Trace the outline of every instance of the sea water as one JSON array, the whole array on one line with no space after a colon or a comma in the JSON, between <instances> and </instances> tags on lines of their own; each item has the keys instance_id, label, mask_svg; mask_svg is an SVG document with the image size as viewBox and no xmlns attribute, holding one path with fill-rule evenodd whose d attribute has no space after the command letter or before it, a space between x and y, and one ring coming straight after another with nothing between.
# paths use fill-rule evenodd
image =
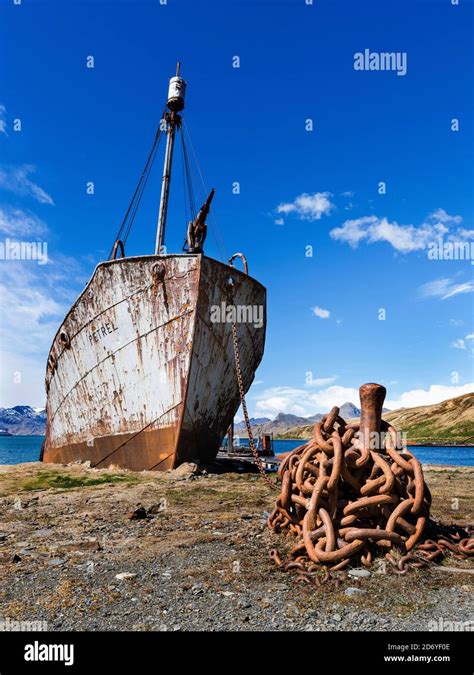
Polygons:
<instances>
[{"instance_id":1,"label":"sea water","mask_svg":"<svg viewBox=\"0 0 474 675\"><path fill-rule=\"evenodd\" d=\"M474 447L464 446L410 446L409 448L424 465L474 466ZM6 436L0 438L0 464L14 464L38 461L41 447L44 436ZM274 450L277 455L292 450L306 442L302 440L287 439L274 441ZM242 445L246 442L241 439Z\"/></svg>"}]
</instances>

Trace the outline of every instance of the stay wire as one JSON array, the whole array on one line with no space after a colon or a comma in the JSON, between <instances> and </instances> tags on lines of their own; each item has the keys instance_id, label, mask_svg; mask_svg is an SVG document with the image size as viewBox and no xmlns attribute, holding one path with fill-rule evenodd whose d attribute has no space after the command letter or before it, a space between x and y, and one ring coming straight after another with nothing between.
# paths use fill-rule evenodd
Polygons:
<instances>
[{"instance_id":1,"label":"stay wire","mask_svg":"<svg viewBox=\"0 0 474 675\"><path fill-rule=\"evenodd\" d=\"M184 133L181 127L182 156L183 166L185 177L185 181L187 190L187 194L191 215L191 219L194 221L196 217L196 207L193 186L192 179L192 175L190 163Z\"/></svg>"},{"instance_id":2,"label":"stay wire","mask_svg":"<svg viewBox=\"0 0 474 675\"><path fill-rule=\"evenodd\" d=\"M150 152L149 153L143 170L133 195L118 231L109 255L109 258L111 258L115 244L115 242L121 238L124 231L126 231L126 238L127 238L131 228L138 207L135 207L135 203L138 195L139 197L139 202L143 193L144 183L146 184L156 153L161 137L161 123L166 111L163 110ZM131 221L127 225L127 221L131 213L133 214Z\"/></svg>"},{"instance_id":3,"label":"stay wire","mask_svg":"<svg viewBox=\"0 0 474 675\"><path fill-rule=\"evenodd\" d=\"M225 245L223 240L215 217L212 205L210 210L211 224L211 229L215 243L221 259L224 263L228 257L225 249ZM188 128L184 120L183 121L183 127L187 136L198 172L204 194L204 198L206 198L208 193L197 157Z\"/></svg>"},{"instance_id":4,"label":"stay wire","mask_svg":"<svg viewBox=\"0 0 474 675\"><path fill-rule=\"evenodd\" d=\"M159 137L154 149L148 169L146 173L142 182L141 188L136 200L124 237L123 241L125 245L127 240L142 198L144 191L150 175L151 171L159 146L161 137Z\"/></svg>"}]
</instances>

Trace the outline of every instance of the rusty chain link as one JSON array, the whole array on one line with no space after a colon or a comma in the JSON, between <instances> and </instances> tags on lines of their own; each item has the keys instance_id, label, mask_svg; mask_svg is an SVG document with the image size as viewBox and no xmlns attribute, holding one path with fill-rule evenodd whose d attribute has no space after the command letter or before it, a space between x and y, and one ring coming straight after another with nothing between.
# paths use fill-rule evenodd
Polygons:
<instances>
[{"instance_id":1,"label":"rusty chain link","mask_svg":"<svg viewBox=\"0 0 474 675\"><path fill-rule=\"evenodd\" d=\"M249 439L249 445L259 471L265 481L273 490L277 490L277 483L271 480L266 473L265 468L256 448L247 409L240 362L240 357L236 325L234 321L232 324L232 330L233 344L235 359L236 372L239 394Z\"/></svg>"},{"instance_id":2,"label":"rusty chain link","mask_svg":"<svg viewBox=\"0 0 474 675\"><path fill-rule=\"evenodd\" d=\"M387 560L402 574L409 563L420 567L444 555L447 549L462 559L474 555L474 542L471 529L440 530L438 525L429 519L431 494L424 480L421 464L415 456L406 449L401 451L396 430L382 420L380 426L384 440L376 451L356 437L361 425L357 423L348 424L339 415L339 408L335 407L314 426L314 437L307 443L295 449L284 459L278 470L281 492L268 519L268 526L277 533L284 532L299 539L284 562L274 548L269 555L275 564L286 571L292 570L311 582L311 575L323 566L334 571L346 569L350 565L370 566L378 553L386 553ZM440 538L421 540L425 530Z\"/></svg>"}]
</instances>

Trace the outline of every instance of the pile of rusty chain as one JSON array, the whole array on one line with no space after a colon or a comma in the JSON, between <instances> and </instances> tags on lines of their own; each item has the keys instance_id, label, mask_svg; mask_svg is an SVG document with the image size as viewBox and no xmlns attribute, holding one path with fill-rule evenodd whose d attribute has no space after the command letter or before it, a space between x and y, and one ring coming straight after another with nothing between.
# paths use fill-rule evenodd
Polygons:
<instances>
[{"instance_id":1,"label":"pile of rusty chain","mask_svg":"<svg viewBox=\"0 0 474 675\"><path fill-rule=\"evenodd\" d=\"M466 559L474 555L474 528L469 525L465 527L461 527L458 525L443 525L429 520L425 528L421 542L416 546L416 553L420 554L422 559L427 562L437 562L445 556L448 551L457 558L462 559Z\"/></svg>"},{"instance_id":2,"label":"pile of rusty chain","mask_svg":"<svg viewBox=\"0 0 474 675\"><path fill-rule=\"evenodd\" d=\"M295 570L304 581L313 575L316 582L321 565L333 571L361 564L369 567L377 555L385 553L388 561L401 573L405 573L407 564L422 566L435 560L449 550L459 557L474 556L474 542L469 531L458 527L456 533L446 531L440 538L421 541L427 522L433 530L435 524L429 518L431 494L424 480L421 464L412 453L400 447L397 431L380 418L385 389L378 384L361 386L362 415L360 423L347 424L339 415L339 408L335 407L314 428L314 438L289 454L280 466L278 476L283 487L267 523L276 533L285 532L298 538L287 561L282 561L276 549L270 552L271 559L283 570ZM361 427L382 439L375 449L371 449L367 434L361 434Z\"/></svg>"}]
</instances>

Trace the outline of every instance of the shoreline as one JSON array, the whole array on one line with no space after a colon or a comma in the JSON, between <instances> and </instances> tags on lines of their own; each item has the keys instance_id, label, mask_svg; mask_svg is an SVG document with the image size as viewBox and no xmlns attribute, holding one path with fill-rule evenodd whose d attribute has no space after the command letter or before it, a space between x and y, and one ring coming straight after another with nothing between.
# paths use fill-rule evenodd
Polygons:
<instances>
[{"instance_id":1,"label":"shoreline","mask_svg":"<svg viewBox=\"0 0 474 675\"><path fill-rule=\"evenodd\" d=\"M443 439L439 440L425 440L419 442L415 440L408 440L406 444L407 446L426 447L442 447L465 448L474 447L474 442L458 441L447 441ZM44 434L15 434L9 433L7 434L0 434L0 438L16 438L20 439L37 438L45 438ZM290 437L277 435L273 437L273 441L300 441L304 442L310 440L314 437L310 433L308 436L300 437ZM248 436L242 433L239 437L243 440L248 440Z\"/></svg>"},{"instance_id":2,"label":"shoreline","mask_svg":"<svg viewBox=\"0 0 474 675\"><path fill-rule=\"evenodd\" d=\"M41 467L45 469L52 469L57 468L65 469L77 467L81 467L86 470L90 468L86 464L79 461L72 462L68 464L58 464L41 462L37 460L14 463L11 464L0 463L0 472L6 469L17 467L19 468L32 466L35 467ZM449 470L455 470L462 469L474 471L474 465L424 463L420 460L421 465L430 469ZM118 471L137 475L150 473L157 475L166 475L170 470L165 472L144 470L135 472L121 467L111 466L113 467L97 469L91 466L90 470L97 471ZM242 472L237 472L230 469L233 459L226 460L216 459L216 462L229 461L229 469L226 473L234 473L238 475ZM253 473L251 470L247 473ZM278 458L278 453L275 454Z\"/></svg>"},{"instance_id":3,"label":"shoreline","mask_svg":"<svg viewBox=\"0 0 474 675\"><path fill-rule=\"evenodd\" d=\"M448 466L474 466L474 457L465 452L470 448L474 448L474 444L465 442L453 443L445 443L437 441L427 441L419 444L413 441L407 441L405 448L419 450L418 458L423 466L433 465ZM5 441L0 448L0 466L12 466L25 463L39 461L41 449L41 440L45 436L37 435L10 435L3 438L16 439L11 441ZM282 445L274 447L276 457L287 454L299 446L307 443L309 439L303 438L284 438L278 437L273 439L274 443ZM444 448L450 456L444 461ZM432 457L422 457L423 453L429 455L432 449ZM248 442L248 437L240 436L242 440ZM293 444L291 448L285 447L289 444ZM243 447L248 447L246 442Z\"/></svg>"}]
</instances>

